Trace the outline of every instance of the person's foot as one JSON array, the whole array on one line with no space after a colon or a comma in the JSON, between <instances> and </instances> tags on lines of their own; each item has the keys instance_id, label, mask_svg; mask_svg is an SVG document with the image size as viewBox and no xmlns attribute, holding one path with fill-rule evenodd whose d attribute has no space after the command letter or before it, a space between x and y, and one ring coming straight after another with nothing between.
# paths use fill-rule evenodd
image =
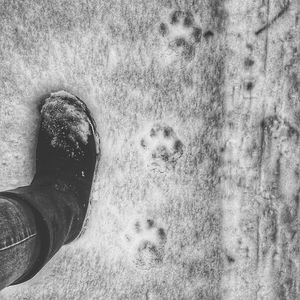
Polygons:
<instances>
[{"instance_id":1,"label":"person's foot","mask_svg":"<svg viewBox=\"0 0 300 300\"><path fill-rule=\"evenodd\" d=\"M77 97L65 91L60 91L51 94L48 98L43 101L41 107L41 124L38 139L36 154L36 174L31 185L34 186L53 186L55 190L64 194L71 194L76 195L70 200L77 203L67 204L71 207L77 207L66 243L70 242L78 236L82 229L87 212L94 173L99 152L99 141L94 122L88 109L84 103Z\"/></svg>"},{"instance_id":2,"label":"person's foot","mask_svg":"<svg viewBox=\"0 0 300 300\"><path fill-rule=\"evenodd\" d=\"M72 241L80 235L85 227L85 221L88 215L89 201L96 166L100 152L99 141L94 122L89 111L84 103L77 97L64 91L60 91L52 94L41 103L41 123L38 137L36 155L36 173L31 185L1 192L1 196L15 201L26 206L31 210L36 226L36 232L39 248L36 255L36 259L31 266L14 284L20 283L30 279L44 266L63 245Z\"/></svg>"}]
</instances>

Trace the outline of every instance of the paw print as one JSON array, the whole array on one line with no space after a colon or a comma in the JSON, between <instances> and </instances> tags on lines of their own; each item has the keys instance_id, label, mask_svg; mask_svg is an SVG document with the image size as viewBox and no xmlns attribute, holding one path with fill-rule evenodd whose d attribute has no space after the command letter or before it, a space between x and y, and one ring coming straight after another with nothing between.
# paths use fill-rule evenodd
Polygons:
<instances>
[{"instance_id":1,"label":"paw print","mask_svg":"<svg viewBox=\"0 0 300 300\"><path fill-rule=\"evenodd\" d=\"M167 169L171 169L174 168L178 160L183 154L183 144L178 138L172 127L165 124L154 124L150 130L140 141L140 145L142 149L147 166L151 169L163 172Z\"/></svg>"},{"instance_id":2,"label":"paw print","mask_svg":"<svg viewBox=\"0 0 300 300\"><path fill-rule=\"evenodd\" d=\"M202 36L202 29L198 26L196 24L194 15L188 11L174 11L169 17L169 21L163 22L159 25L159 32L161 36L165 38L168 42L168 46L174 51L183 55L185 59L192 59L195 54L195 47L197 43L200 43Z\"/></svg>"},{"instance_id":3,"label":"paw print","mask_svg":"<svg viewBox=\"0 0 300 300\"><path fill-rule=\"evenodd\" d=\"M299 131L295 128L287 121L283 120L276 116L271 116L263 120L262 124L263 134L263 147L271 147L274 143L278 149L284 157L294 160L295 156L299 156L299 139L300 135ZM272 140L278 142L272 143Z\"/></svg>"},{"instance_id":4,"label":"paw print","mask_svg":"<svg viewBox=\"0 0 300 300\"><path fill-rule=\"evenodd\" d=\"M166 241L166 234L164 228L158 228L155 224L154 220L150 219L141 221L137 220L131 227L125 237L126 242L129 250L129 254L131 259L137 268L148 269L155 267L157 267L162 263L164 255L164 249Z\"/></svg>"},{"instance_id":5,"label":"paw print","mask_svg":"<svg viewBox=\"0 0 300 300\"><path fill-rule=\"evenodd\" d=\"M249 259L249 253L250 251L247 241L242 240L244 239L239 238L237 241L237 245L236 250L235 252L239 254L237 255L241 256L239 257L245 259Z\"/></svg>"},{"instance_id":6,"label":"paw print","mask_svg":"<svg viewBox=\"0 0 300 300\"><path fill-rule=\"evenodd\" d=\"M277 220L277 215L276 210L269 206L266 206L262 212L262 214L260 218L260 247L262 259L265 259L266 255L270 250L272 247L272 245L276 243L276 238L278 229Z\"/></svg>"}]
</instances>

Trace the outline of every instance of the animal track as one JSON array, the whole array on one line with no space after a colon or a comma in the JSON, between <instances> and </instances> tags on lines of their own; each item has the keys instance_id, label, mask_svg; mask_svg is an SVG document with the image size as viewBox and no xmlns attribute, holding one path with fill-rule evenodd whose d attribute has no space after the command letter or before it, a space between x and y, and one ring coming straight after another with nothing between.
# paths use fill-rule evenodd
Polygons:
<instances>
[{"instance_id":1,"label":"animal track","mask_svg":"<svg viewBox=\"0 0 300 300\"><path fill-rule=\"evenodd\" d=\"M158 123L153 125L149 132L140 140L140 145L143 151L145 160L148 167L154 170L162 172L168 169L174 168L178 160L183 154L183 144L178 138L172 127L165 124L160 124Z\"/></svg>"},{"instance_id":2,"label":"animal track","mask_svg":"<svg viewBox=\"0 0 300 300\"><path fill-rule=\"evenodd\" d=\"M275 182L279 180L284 180L285 176L280 176L282 171L292 170L290 167L286 168L287 164L293 165L300 153L299 148L300 133L297 128L292 126L289 122L280 118L276 116L271 116L264 119L261 125L262 125L262 160L264 163L265 171L269 175L264 177ZM283 181L281 184L281 188L284 188L286 184Z\"/></svg>"},{"instance_id":3,"label":"animal track","mask_svg":"<svg viewBox=\"0 0 300 300\"><path fill-rule=\"evenodd\" d=\"M125 236L126 242L129 247L129 253L135 265L140 268L144 269L148 269L159 266L162 263L164 255L164 249L166 241L166 234L164 229L160 227L158 228L155 223L153 219L142 220L137 220L129 230L129 231Z\"/></svg>"},{"instance_id":4,"label":"animal track","mask_svg":"<svg viewBox=\"0 0 300 300\"><path fill-rule=\"evenodd\" d=\"M200 42L202 37L202 30L196 23L194 15L191 12L187 11L186 12L177 10L173 12L169 17L169 20L166 22L162 22L159 27L159 32L168 42L168 47L184 56L185 59L192 59L195 54L195 48L196 44Z\"/></svg>"},{"instance_id":5,"label":"animal track","mask_svg":"<svg viewBox=\"0 0 300 300\"><path fill-rule=\"evenodd\" d=\"M294 299L297 274L297 265L299 258L292 248L294 244L299 244L297 233L299 222L299 158L300 152L299 148L300 138L299 127L279 116L274 115L265 118L261 124L261 156L260 160L261 166L261 185L264 197L268 202L261 207L259 218L258 243L258 274L262 274L261 282L266 281L267 285L261 287L259 298L267 293L270 295L270 299L275 299L275 294L280 295L279 298L286 299Z\"/></svg>"},{"instance_id":6,"label":"animal track","mask_svg":"<svg viewBox=\"0 0 300 300\"><path fill-rule=\"evenodd\" d=\"M260 237L261 235L260 242L261 255L263 259L264 259L268 251L271 249L272 245L276 243L276 237L278 229L277 218L277 214L275 210L269 206L266 206L263 211L260 220Z\"/></svg>"}]
</instances>

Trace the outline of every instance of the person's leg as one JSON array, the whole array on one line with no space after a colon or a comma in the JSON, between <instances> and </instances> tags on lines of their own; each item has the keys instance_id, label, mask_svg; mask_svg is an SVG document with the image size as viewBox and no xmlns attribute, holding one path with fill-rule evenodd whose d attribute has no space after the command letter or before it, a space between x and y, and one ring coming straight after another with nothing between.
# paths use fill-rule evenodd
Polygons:
<instances>
[{"instance_id":1,"label":"person's leg","mask_svg":"<svg viewBox=\"0 0 300 300\"><path fill-rule=\"evenodd\" d=\"M37 259L40 248L40 242L37 230L35 217L30 207L26 205L11 199L0 197L0 267L0 290L7 286L9 286L30 271Z\"/></svg>"},{"instance_id":2,"label":"person's leg","mask_svg":"<svg viewBox=\"0 0 300 300\"><path fill-rule=\"evenodd\" d=\"M19 212L24 220L32 220L29 211L34 215L35 229L27 236L28 240L26 248L20 248L19 252L0 252L0 263L9 254L6 271L3 268L3 280L0 276L0 286L6 286L11 283L16 284L21 283L33 277L52 257L64 244L69 243L79 236L82 231L88 211L90 194L99 153L99 143L94 122L85 104L78 98L66 92L62 91L50 95L41 105L41 123L36 152L36 174L30 186L21 187L10 191L0 192L0 198L13 199L12 204L19 206ZM17 228L20 224L15 225L13 215L3 218L4 228ZM18 270L11 275L10 266L20 259L20 264L15 266ZM1 227L0 227L1 235L6 236ZM28 257L30 257L30 266L26 262ZM8 239L15 238L12 234ZM40 244L34 243L35 239ZM10 210L14 207L10 205ZM22 209L27 206L27 210Z\"/></svg>"},{"instance_id":3,"label":"person's leg","mask_svg":"<svg viewBox=\"0 0 300 300\"><path fill-rule=\"evenodd\" d=\"M79 204L80 200L79 195L68 189L59 190L56 183L35 181L29 186L21 187L14 190L0 192L0 198L5 198L17 205L21 210L18 212L23 215L20 218L24 220L31 220L31 224L38 239L39 245L39 251L33 248L34 255L33 264L12 284L18 284L26 281L32 278L53 256L63 245L72 241L78 236L84 221L86 209L83 209ZM6 222L5 226L16 229L19 224L14 222L13 218L6 219L2 222ZM86 195L81 197L86 200L89 196L89 189L85 189ZM70 185L69 181L66 179L60 184L65 185ZM2 259L3 253L0 252L0 262ZM27 209L22 209L27 206Z\"/></svg>"}]
</instances>

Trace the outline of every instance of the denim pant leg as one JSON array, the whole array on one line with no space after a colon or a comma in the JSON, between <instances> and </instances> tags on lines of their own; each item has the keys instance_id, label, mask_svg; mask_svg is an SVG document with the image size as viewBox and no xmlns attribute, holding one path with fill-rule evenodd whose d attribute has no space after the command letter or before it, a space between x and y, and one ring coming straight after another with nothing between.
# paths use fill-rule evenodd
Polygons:
<instances>
[{"instance_id":1,"label":"denim pant leg","mask_svg":"<svg viewBox=\"0 0 300 300\"><path fill-rule=\"evenodd\" d=\"M38 255L36 255L35 260L29 271L12 283L17 284L27 281L35 276L56 253L63 245L73 241L80 229L81 223L79 218L82 217L79 196L78 194L57 184L49 184L48 181L17 188L13 190L0 192L0 199L4 198L14 199L17 203L30 207L34 215L35 221L35 232L37 232L39 247Z\"/></svg>"},{"instance_id":2,"label":"denim pant leg","mask_svg":"<svg viewBox=\"0 0 300 300\"><path fill-rule=\"evenodd\" d=\"M39 238L37 234L35 219L30 207L25 204L16 201L2 196L0 196L0 290L12 284L31 269L39 252Z\"/></svg>"}]
</instances>

